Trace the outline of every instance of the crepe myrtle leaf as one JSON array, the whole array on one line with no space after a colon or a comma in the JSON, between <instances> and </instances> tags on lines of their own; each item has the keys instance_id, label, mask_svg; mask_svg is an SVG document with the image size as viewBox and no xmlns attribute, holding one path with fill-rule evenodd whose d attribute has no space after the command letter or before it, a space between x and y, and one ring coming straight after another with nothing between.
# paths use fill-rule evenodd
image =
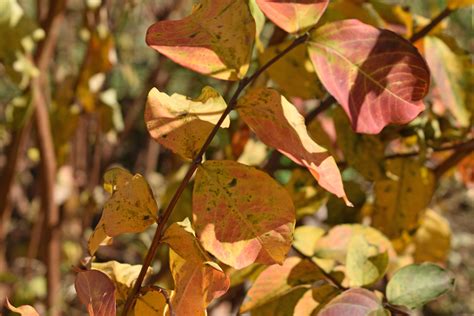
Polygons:
<instances>
[{"instance_id":1,"label":"crepe myrtle leaf","mask_svg":"<svg viewBox=\"0 0 474 316\"><path fill-rule=\"evenodd\" d=\"M354 130L361 133L378 134L387 124L406 124L415 118L424 108L423 98L427 94L430 83L430 74L427 64L416 48L404 38L390 31L379 29L356 20L344 20L326 24L312 33L309 43L309 53L319 78L325 87L343 107L350 120Z\"/></svg>"},{"instance_id":2,"label":"crepe myrtle leaf","mask_svg":"<svg viewBox=\"0 0 474 316\"><path fill-rule=\"evenodd\" d=\"M241 117L265 144L275 148L299 165L306 166L322 187L328 191L345 200L346 204L351 205L345 194L340 173L334 158L330 156L326 149L317 144L309 135L304 122L304 118L288 100L279 94L276 90L268 88L258 88L250 91L238 101L238 111Z\"/></svg>"},{"instance_id":3,"label":"crepe myrtle leaf","mask_svg":"<svg viewBox=\"0 0 474 316\"><path fill-rule=\"evenodd\" d=\"M257 3L266 16L274 23L288 33L299 33L304 31L315 25L323 14L328 6L329 0L257 0Z\"/></svg>"},{"instance_id":4,"label":"crepe myrtle leaf","mask_svg":"<svg viewBox=\"0 0 474 316\"><path fill-rule=\"evenodd\" d=\"M146 40L148 45L177 63L185 67L200 73L219 79L236 81L243 78L248 69L256 30L255 22L251 14L246 0L203 0L194 7L191 15L181 20L169 21L160 21L152 25L147 31Z\"/></svg>"},{"instance_id":5,"label":"crepe myrtle leaf","mask_svg":"<svg viewBox=\"0 0 474 316\"><path fill-rule=\"evenodd\" d=\"M78 297L82 304L86 306L89 315L96 316L104 316L115 315L116 311L115 296L115 285L107 275L97 270L89 270L87 271L82 271L77 274L74 286Z\"/></svg>"}]
</instances>

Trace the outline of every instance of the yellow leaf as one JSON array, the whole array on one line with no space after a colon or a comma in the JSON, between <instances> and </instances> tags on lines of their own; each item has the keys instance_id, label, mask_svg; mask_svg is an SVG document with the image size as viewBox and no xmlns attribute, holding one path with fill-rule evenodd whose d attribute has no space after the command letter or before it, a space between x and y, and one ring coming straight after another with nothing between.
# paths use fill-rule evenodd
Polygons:
<instances>
[{"instance_id":1,"label":"yellow leaf","mask_svg":"<svg viewBox=\"0 0 474 316\"><path fill-rule=\"evenodd\" d=\"M182 95L176 94L169 96L155 88L149 91L145 113L145 121L151 137L161 144L182 157L188 159L193 159L204 143L216 123L227 106L225 100L212 87L204 87L199 97L195 99L189 99ZM231 120L227 117L221 126L227 129Z\"/></svg>"},{"instance_id":2,"label":"yellow leaf","mask_svg":"<svg viewBox=\"0 0 474 316\"><path fill-rule=\"evenodd\" d=\"M428 261L432 262L443 263L447 260L449 254L451 243L451 231L449 223L446 219L436 212L430 209L428 209L422 218L421 223L414 237L415 248L414 259L416 263L420 263Z\"/></svg>"},{"instance_id":3,"label":"yellow leaf","mask_svg":"<svg viewBox=\"0 0 474 316\"><path fill-rule=\"evenodd\" d=\"M102 216L94 232L89 239L89 253L94 254L102 240L108 236L113 237L120 234L126 233L141 232L156 221L158 209L151 190L147 182L141 175L137 174L133 175L124 169L118 168L112 168L107 171L104 176L104 189L113 194L105 204Z\"/></svg>"},{"instance_id":4,"label":"yellow leaf","mask_svg":"<svg viewBox=\"0 0 474 316\"><path fill-rule=\"evenodd\" d=\"M325 231L321 228L314 226L300 226L295 229L294 237L293 246L306 256L311 257L314 255L316 248L316 244L319 239L325 234Z\"/></svg>"},{"instance_id":5,"label":"yellow leaf","mask_svg":"<svg viewBox=\"0 0 474 316\"><path fill-rule=\"evenodd\" d=\"M424 211L431 200L434 189L434 175L422 163L415 159L409 158L398 158L387 160L386 169L391 178L376 180L374 190L375 194L374 207L372 216L373 226L381 231L388 237L392 239L399 237L403 231L410 231L418 227L420 219Z\"/></svg>"},{"instance_id":6,"label":"yellow leaf","mask_svg":"<svg viewBox=\"0 0 474 316\"><path fill-rule=\"evenodd\" d=\"M314 299L312 294L312 290L307 290L303 296L298 301L295 307L294 311L294 315L303 316L311 316L313 311L318 307L319 303Z\"/></svg>"},{"instance_id":7,"label":"yellow leaf","mask_svg":"<svg viewBox=\"0 0 474 316\"><path fill-rule=\"evenodd\" d=\"M9 310L13 312L18 313L22 316L39 316L39 314L32 306L28 305L22 305L18 307L13 307L15 306L11 305L7 297L6 302L6 306Z\"/></svg>"},{"instance_id":8,"label":"yellow leaf","mask_svg":"<svg viewBox=\"0 0 474 316\"><path fill-rule=\"evenodd\" d=\"M100 271L108 275L110 279L114 282L115 286L115 296L118 303L123 303L127 298L129 291L133 286L137 278L142 267L142 265L132 265L128 264L120 263L116 261L109 261L104 263L92 263L92 269ZM145 279L150 276L153 270L149 267L146 273Z\"/></svg>"},{"instance_id":9,"label":"yellow leaf","mask_svg":"<svg viewBox=\"0 0 474 316\"><path fill-rule=\"evenodd\" d=\"M181 20L167 21L160 21L152 25L147 31L146 42L150 46L179 64L195 71L215 78L227 80L238 80L244 77L248 69L251 55L251 51L256 31L255 22L250 12L247 1L243 0L203 0L195 6L191 15Z\"/></svg>"},{"instance_id":10,"label":"yellow leaf","mask_svg":"<svg viewBox=\"0 0 474 316\"><path fill-rule=\"evenodd\" d=\"M137 300L135 305L134 312L136 316L162 316L169 315L169 309L164 295L156 290L150 290L145 293L145 295L139 296Z\"/></svg>"},{"instance_id":11,"label":"yellow leaf","mask_svg":"<svg viewBox=\"0 0 474 316\"><path fill-rule=\"evenodd\" d=\"M195 235L188 218L182 222L174 223L167 229L163 238L163 242L167 243L170 247L170 268L175 284L175 292L171 299L173 310L177 315L196 315L194 316L206 315L206 308L212 300L224 294L229 287L230 282L228 277L216 263L212 262L206 252L203 250L195 236Z\"/></svg>"},{"instance_id":12,"label":"yellow leaf","mask_svg":"<svg viewBox=\"0 0 474 316\"><path fill-rule=\"evenodd\" d=\"M448 7L453 10L456 9L460 8L474 5L474 0L448 0Z\"/></svg>"},{"instance_id":13,"label":"yellow leaf","mask_svg":"<svg viewBox=\"0 0 474 316\"><path fill-rule=\"evenodd\" d=\"M322 85L319 81L311 61L309 58L305 45L300 45L282 57L267 70L270 77L280 88L287 97L300 97L304 99L321 98L324 96ZM260 63L264 64L274 57L290 45L291 41L287 41L275 46L267 47L263 53L259 57Z\"/></svg>"}]
</instances>

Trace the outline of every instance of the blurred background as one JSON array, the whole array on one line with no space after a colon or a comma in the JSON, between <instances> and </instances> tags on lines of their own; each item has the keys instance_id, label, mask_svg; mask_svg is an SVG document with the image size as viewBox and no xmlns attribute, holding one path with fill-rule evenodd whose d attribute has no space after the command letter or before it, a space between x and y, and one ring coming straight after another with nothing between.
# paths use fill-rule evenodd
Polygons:
<instances>
[{"instance_id":1,"label":"blurred background","mask_svg":"<svg viewBox=\"0 0 474 316\"><path fill-rule=\"evenodd\" d=\"M235 90L235 84L208 78L176 65L147 46L144 41L147 28L156 21L166 19L179 19L191 13L193 0L0 0L0 303L8 296L14 305L31 304L46 316L46 306L60 297L60 308L71 316L85 314L77 299L73 285L75 276L73 269L87 253L87 240L99 218L106 195L102 187L102 174L113 165L119 165L133 172L145 175L152 187L160 207L166 204L183 175L184 161L161 147L148 136L143 119L143 111L148 92L153 86L169 94L178 93L196 98L203 86L212 85L226 98ZM446 218L449 245L441 252L445 265L456 275L456 290L424 308L420 313L424 315L474 315L474 157L472 153L456 167L445 171L429 207ZM413 28L425 24L447 6L445 0L381 1L334 1L327 15L337 19L355 17L378 26L389 27L408 37ZM229 131L220 132L211 145L209 157L239 159L249 164L267 166L273 151L248 136L250 132L234 117L235 122ZM153 227L143 233L116 237L113 244L99 251L98 261L115 260L139 265L152 239ZM473 30L473 8L469 7L452 13L436 31L450 38L458 49L472 61L474 51ZM310 216L321 225L332 225L343 220L331 217L331 204L315 202L301 201L307 208L302 216ZM317 106L324 93L316 89L303 96L286 91L302 112L309 112ZM288 186L298 167L278 157L277 167L267 168L283 184ZM276 45L285 40L286 34L267 21L260 36L261 46ZM449 139L460 140L468 136L458 132L457 123L431 111L428 120L449 131ZM155 260L155 280L172 287L167 265L166 247L161 247L159 260ZM171 220L179 220L190 214L191 188L187 188ZM278 86L278 74L267 74L256 83ZM392 17L379 7L383 5L398 9L399 15ZM250 69L255 69L263 58L256 49ZM210 311L224 315L230 310L216 304ZM433 93L428 102L435 107L440 97ZM442 153L431 161L439 161L449 153ZM433 241L425 247L444 247ZM407 140L414 135L416 143L418 133L408 133ZM359 221L357 215L343 221Z\"/></svg>"}]
</instances>

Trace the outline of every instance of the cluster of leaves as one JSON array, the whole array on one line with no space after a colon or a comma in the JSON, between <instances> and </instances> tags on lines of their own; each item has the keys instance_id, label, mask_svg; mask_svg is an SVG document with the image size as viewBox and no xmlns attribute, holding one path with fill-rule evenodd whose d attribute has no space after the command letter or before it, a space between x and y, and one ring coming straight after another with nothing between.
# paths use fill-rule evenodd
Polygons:
<instances>
[{"instance_id":1,"label":"cluster of leaves","mask_svg":"<svg viewBox=\"0 0 474 316\"><path fill-rule=\"evenodd\" d=\"M104 188L110 195L104 206L102 216L88 242L89 257L77 274L75 286L79 300L86 306L89 315L129 315L206 315L206 307L233 287L253 281L239 312L257 315L373 315L407 314L407 309L418 308L450 290L455 280L441 265L449 252L450 230L445 218L428 208L441 172L428 164L440 160L436 153L472 134L473 102L461 72L473 72L468 66L468 58L448 35L434 33L415 43L410 42L415 24L424 24L397 5L387 5L378 1L340 1L202 0L185 19L159 21L149 28L145 39L148 45L182 66L209 77L239 83L228 101L213 87L205 86L196 99L178 93L170 95L155 88L149 91L145 111L146 128L153 139L189 163L189 169L164 210L160 211L150 186L143 176L118 168L109 169L104 176ZM157 229L143 266L110 261L103 263L94 262L94 255L119 234L144 232L151 225ZM159 287L149 280L153 270L149 267L161 242L169 246L169 268L174 284L174 289ZM99 95L91 92L88 86L94 74L110 70L110 60L98 63L90 57L97 70L83 73L76 87L83 99L81 104L94 106ZM220 160L203 158L216 134L222 132L221 128L232 129L231 154ZM189 213L177 220L170 215L190 181L194 181ZM265 45L265 17L284 32L283 40L274 45ZM327 219L328 229L310 225L305 216L311 215L324 205L328 211ZM304 107L309 99L321 100L319 107L339 104L323 115L314 115ZM88 49L109 57L109 45L92 41ZM425 101L430 89L430 69L436 85L427 111ZM473 2L451 0L447 11L469 5ZM28 306L16 308L11 310L27 315ZM252 67L251 58L258 54L258 68ZM439 244L437 250L426 245L434 240ZM259 80L264 76L270 79L270 86ZM274 149L267 160L266 148Z\"/></svg>"}]
</instances>

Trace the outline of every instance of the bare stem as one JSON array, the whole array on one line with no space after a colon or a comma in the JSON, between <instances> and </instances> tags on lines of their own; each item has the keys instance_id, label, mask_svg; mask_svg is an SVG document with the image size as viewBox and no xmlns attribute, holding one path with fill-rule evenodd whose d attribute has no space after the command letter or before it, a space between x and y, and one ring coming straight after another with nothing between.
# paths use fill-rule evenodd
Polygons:
<instances>
[{"instance_id":1,"label":"bare stem","mask_svg":"<svg viewBox=\"0 0 474 316\"><path fill-rule=\"evenodd\" d=\"M122 316L126 316L131 308L142 285L146 272L157 252L164 230L166 224L172 212L184 190L190 181L194 173L202 161L202 158L219 129L224 120L227 116L235 107L237 103L237 99L244 89L272 65L290 51L307 40L310 35L306 34L295 39L292 44L270 60L252 75L241 80L237 88L223 113L204 143L199 152L193 160L187 172L167 207L161 216L150 247L146 256L139 275L134 285L127 298L122 314Z\"/></svg>"},{"instance_id":2,"label":"bare stem","mask_svg":"<svg viewBox=\"0 0 474 316\"><path fill-rule=\"evenodd\" d=\"M419 40L425 36L433 29L445 18L449 16L453 11L447 7L434 18L432 19L430 23L425 26L420 30L412 35L410 39L411 42L413 43Z\"/></svg>"}]
</instances>

